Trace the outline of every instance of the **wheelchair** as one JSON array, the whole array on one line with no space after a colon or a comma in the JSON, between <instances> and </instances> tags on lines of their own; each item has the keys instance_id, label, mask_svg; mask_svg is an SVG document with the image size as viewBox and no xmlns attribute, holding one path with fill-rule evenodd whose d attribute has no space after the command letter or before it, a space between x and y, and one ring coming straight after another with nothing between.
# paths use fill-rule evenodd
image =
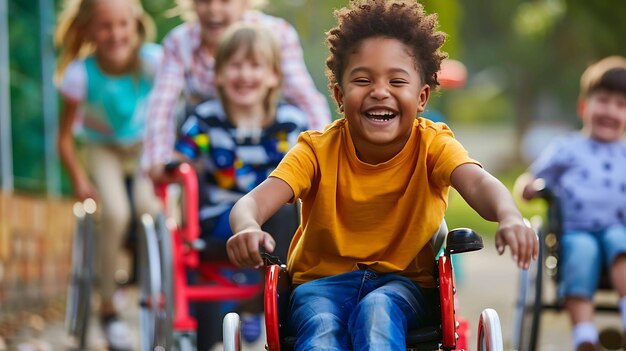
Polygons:
<instances>
[{"instance_id":1,"label":"wheelchair","mask_svg":"<svg viewBox=\"0 0 626 351\"><path fill-rule=\"evenodd\" d=\"M196 172L189 163L171 163L166 166L166 172L179 184L156 184L155 190L167 214L159 214L155 219L145 213L141 219L143 229L139 233L138 243L139 259L139 271L140 343L142 351L187 351L196 350L198 330L198 323L190 308L190 303L201 302L220 302L250 299L262 293L262 282L250 282L233 273L237 269L228 261L224 242L216 243L204 239L200 236L199 207L199 184ZM294 230L297 224L297 209L293 207L280 209L280 216L273 217L267 224L282 232ZM215 331L220 335L222 312L212 311L219 316L211 316L216 328L211 325L210 332ZM192 275L198 283L189 282Z\"/></svg>"},{"instance_id":2,"label":"wheelchair","mask_svg":"<svg viewBox=\"0 0 626 351\"><path fill-rule=\"evenodd\" d=\"M432 242L437 253L445 240L446 247L436 260L437 284L440 296L441 324L424 327L417 330L411 330L407 333L406 342L407 350L415 351L438 350L466 350L466 323L455 316L455 296L456 290L451 255L483 249L482 237L470 229L456 229L448 232L444 221L442 227L433 237ZM291 286L286 265L276 261L273 257L263 253L266 264L264 302L267 350L272 351L284 351L293 350L297 339L286 331L286 319ZM482 311L478 325L477 350L503 351L503 342L499 317L496 311L488 308ZM235 313L228 313L223 320L224 344L224 351L237 351L241 350L240 317Z\"/></svg>"},{"instance_id":3,"label":"wheelchair","mask_svg":"<svg viewBox=\"0 0 626 351\"><path fill-rule=\"evenodd\" d=\"M233 266L225 259L207 260L201 259L201 252L206 249L206 242L200 238L198 200L198 180L194 168L184 162L167 165L166 170L179 183L182 190L182 208L178 224L174 214L159 214L155 219L145 213L141 219L143 229L139 234L139 274L140 340L141 350L147 351L162 350L189 351L196 350L197 320L193 317L189 306L191 302L212 302L248 299L260 292L260 285L256 283L236 282L224 272ZM159 184L154 187L166 210L171 206L174 191L169 184ZM188 281L189 274L196 274L203 283L193 284Z\"/></svg>"},{"instance_id":4,"label":"wheelchair","mask_svg":"<svg viewBox=\"0 0 626 351\"><path fill-rule=\"evenodd\" d=\"M539 242L539 255L537 261L532 262L528 271L521 270L518 283L519 289L514 311L512 341L515 350L524 351L532 351L539 350L541 315L546 310L560 312L565 308L558 296L560 247L559 241L563 233L561 207L558 196L544 185L543 181L539 178L533 185L537 190L537 198L541 199L547 204L545 220L538 216L531 218L531 224L538 236ZM605 267L602 271L598 286L598 291L613 291L608 273ZM619 312L618 305L607 303L597 303L594 308L598 312L607 312L612 313ZM603 338L601 333L601 344Z\"/></svg>"}]
</instances>

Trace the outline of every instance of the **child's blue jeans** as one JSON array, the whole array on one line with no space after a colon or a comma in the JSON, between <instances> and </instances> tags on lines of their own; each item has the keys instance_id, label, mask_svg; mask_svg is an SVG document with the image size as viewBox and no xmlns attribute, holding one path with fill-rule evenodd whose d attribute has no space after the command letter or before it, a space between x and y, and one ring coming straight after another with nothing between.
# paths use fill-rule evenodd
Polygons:
<instances>
[{"instance_id":1,"label":"child's blue jeans","mask_svg":"<svg viewBox=\"0 0 626 351\"><path fill-rule=\"evenodd\" d=\"M296 287L291 295L288 325L292 333L298 337L295 349L299 351L306 350L406 350L405 341L406 331L412 329L437 323L440 319L437 289L425 289L418 286L415 282L395 274L382 274L367 270L357 270L308 282Z\"/></svg>"},{"instance_id":2,"label":"child's blue jeans","mask_svg":"<svg viewBox=\"0 0 626 351\"><path fill-rule=\"evenodd\" d=\"M592 299L597 287L603 265L610 266L618 255L626 253L626 225L616 225L597 232L573 231L566 231L561 238L561 261L559 269L560 277L559 293L561 297L567 297L574 296Z\"/></svg>"}]
</instances>

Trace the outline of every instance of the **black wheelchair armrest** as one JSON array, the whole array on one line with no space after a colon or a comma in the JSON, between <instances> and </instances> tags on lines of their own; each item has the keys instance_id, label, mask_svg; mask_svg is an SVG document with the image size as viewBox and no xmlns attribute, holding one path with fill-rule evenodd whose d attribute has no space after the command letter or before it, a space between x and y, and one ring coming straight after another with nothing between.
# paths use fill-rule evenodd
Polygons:
<instances>
[{"instance_id":1,"label":"black wheelchair armrest","mask_svg":"<svg viewBox=\"0 0 626 351\"><path fill-rule=\"evenodd\" d=\"M466 228L458 228L449 232L446 239L446 244L445 251L446 255L474 251L482 249L484 246L481 236L473 230Z\"/></svg>"}]
</instances>

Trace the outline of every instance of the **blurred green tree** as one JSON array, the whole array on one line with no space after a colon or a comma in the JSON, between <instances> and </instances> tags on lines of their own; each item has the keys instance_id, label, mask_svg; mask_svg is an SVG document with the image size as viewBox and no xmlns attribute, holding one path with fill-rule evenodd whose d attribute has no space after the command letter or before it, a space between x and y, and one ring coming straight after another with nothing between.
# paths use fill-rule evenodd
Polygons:
<instances>
[{"instance_id":1,"label":"blurred green tree","mask_svg":"<svg viewBox=\"0 0 626 351\"><path fill-rule=\"evenodd\" d=\"M455 93L448 106L453 106L458 102L465 107L452 107L456 112L449 114L452 119L473 121L485 111L492 122L500 121L514 123L519 141L534 120L558 120L573 124L577 123L576 109L576 99L578 95L578 80L585 67L591 62L607 55L616 54L626 55L622 37L626 30L626 22L622 20L626 9L626 2L619 0L591 1L577 0L509 0L505 1L475 0L462 3L464 15L460 23L461 42L468 49L463 52L462 58L473 76L465 90ZM471 105L460 95L470 91L479 98L473 100ZM493 110L492 104L503 98L506 102L500 110Z\"/></svg>"},{"instance_id":2,"label":"blurred green tree","mask_svg":"<svg viewBox=\"0 0 626 351\"><path fill-rule=\"evenodd\" d=\"M583 0L422 0L428 11L438 13L441 29L450 35L444 49L453 57L466 63L470 75L467 85L462 89L435 95L431 105L441 110L450 122L493 123L514 123L519 139L535 120L559 120L577 124L575 103L578 93L578 79L586 65L604 56L614 54L626 55L626 49L622 37L626 30L626 0L587 1ZM9 34L11 117L14 161L15 189L36 192L46 192L45 155L44 128L41 84L52 77L42 77L39 37L39 0L9 0ZM300 33L307 65L319 90L328 95L324 73L327 50L324 44L325 32L334 25L332 10L346 4L348 0L270 0L265 11L289 20ZM157 26L157 42L161 40L181 20L165 14L174 6L173 0L142 0L146 9L153 17ZM62 4L62 0L56 0L57 11Z\"/></svg>"},{"instance_id":3,"label":"blurred green tree","mask_svg":"<svg viewBox=\"0 0 626 351\"><path fill-rule=\"evenodd\" d=\"M8 5L10 81L12 138L13 144L13 156L14 187L21 190L40 193L46 191L45 172L44 125L42 117L43 108L40 103L42 99L41 92L41 82L43 78L41 72L39 36L39 5L37 0L22 0L18 1L9 1Z\"/></svg>"}]
</instances>

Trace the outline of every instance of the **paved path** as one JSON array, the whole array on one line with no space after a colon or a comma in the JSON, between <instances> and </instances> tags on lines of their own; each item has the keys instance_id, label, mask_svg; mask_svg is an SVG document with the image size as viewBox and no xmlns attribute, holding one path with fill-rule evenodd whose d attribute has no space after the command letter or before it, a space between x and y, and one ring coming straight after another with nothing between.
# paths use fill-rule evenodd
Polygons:
<instances>
[{"instance_id":1,"label":"paved path","mask_svg":"<svg viewBox=\"0 0 626 351\"><path fill-rule=\"evenodd\" d=\"M71 341L66 335L66 330L62 320L59 318L45 323L42 331L36 331L40 328L24 328L20 334L14 338L8 351L57 351L70 350L72 345ZM132 329L135 339L135 350L140 350L139 329L138 300L138 292L136 288L127 288L117 299L118 310L121 311L121 316L123 320L127 322ZM88 351L107 351L106 343L98 319L94 317L90 319L89 332L89 347ZM265 340L261 339L253 344L243 343L242 351L260 351L264 350ZM211 351L215 351L222 350L222 344L215 346ZM4 350L0 346L0 351Z\"/></svg>"},{"instance_id":2,"label":"paved path","mask_svg":"<svg viewBox=\"0 0 626 351\"><path fill-rule=\"evenodd\" d=\"M461 315L470 321L472 332L470 346L471 350L475 350L477 325L479 315L484 308L494 308L498 313L501 321L505 350L513 350L512 342L514 306L518 290L518 269L511 259L508 251L502 256L498 256L493 242L485 242L485 247L482 251L462 254L457 266L462 265L463 275L462 285L458 287L459 310ZM565 312L558 313L546 310L542 313L540 337L538 350L543 351L563 351L572 350L569 321ZM608 327L620 328L621 323L617 314L604 314L596 317L596 323L600 329ZM609 300L617 300L614 294L600 297Z\"/></svg>"}]
</instances>

